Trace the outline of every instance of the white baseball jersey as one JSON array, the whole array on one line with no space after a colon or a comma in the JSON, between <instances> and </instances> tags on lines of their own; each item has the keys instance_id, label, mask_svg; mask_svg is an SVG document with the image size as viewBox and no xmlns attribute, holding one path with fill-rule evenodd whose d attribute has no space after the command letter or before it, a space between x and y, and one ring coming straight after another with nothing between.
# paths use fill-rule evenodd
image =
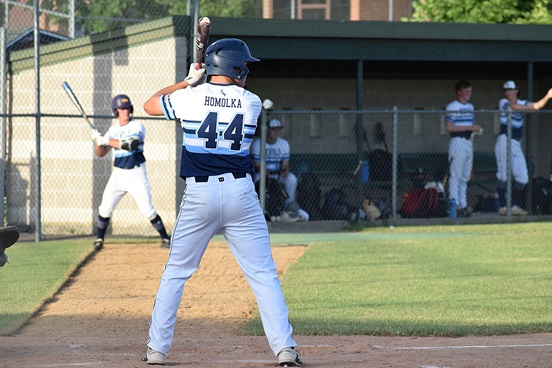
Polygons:
<instances>
[{"instance_id":1,"label":"white baseball jersey","mask_svg":"<svg viewBox=\"0 0 552 368\"><path fill-rule=\"evenodd\" d=\"M470 139L471 131L467 130L459 132L450 132L451 137L448 154L450 167L449 190L449 195L450 199L455 199L459 208L467 208L467 184L470 178L473 162L473 145ZM453 123L456 126L464 127L473 126L475 119L473 106L470 102L462 103L456 100L447 105L446 109L447 111L445 121Z\"/></svg>"},{"instance_id":2,"label":"white baseball jersey","mask_svg":"<svg viewBox=\"0 0 552 368\"><path fill-rule=\"evenodd\" d=\"M180 119L183 132L183 145L181 163L181 177L207 176L231 172L247 172L253 175L254 171L253 165L249 156L249 150L257 125L257 119L261 111L262 105L258 96L240 87L228 85L224 86L207 83L194 88L186 88L162 97L161 105L167 119Z\"/></svg>"},{"instance_id":3,"label":"white baseball jersey","mask_svg":"<svg viewBox=\"0 0 552 368\"><path fill-rule=\"evenodd\" d=\"M180 176L186 180L186 187L172 237L172 244L158 290L151 321L148 346L164 354L168 352L172 344L177 313L186 282L196 271L208 244L214 235L219 232L223 234L252 289L257 301L266 336L275 355L283 348L296 345L288 318L288 311L280 285L271 251L267 224L257 196L251 176L254 172L249 150L261 110L261 101L256 95L238 86L206 83L195 87L189 87L161 97L161 105L167 120L180 119L184 135Z\"/></svg>"},{"instance_id":4,"label":"white baseball jersey","mask_svg":"<svg viewBox=\"0 0 552 368\"><path fill-rule=\"evenodd\" d=\"M137 149L132 152L116 148L112 148L114 151L114 166L120 168L127 168L136 166L146 161L143 152L143 143L145 139L145 128L143 124L137 120L131 119L130 122L123 126L116 124L111 126L105 135L106 138L114 139L119 141L127 139L131 137L138 137L142 142Z\"/></svg>"},{"instance_id":5,"label":"white baseball jersey","mask_svg":"<svg viewBox=\"0 0 552 368\"><path fill-rule=\"evenodd\" d=\"M515 182L525 185L529 182L528 172L526 160L520 142L523 133L524 117L524 113L513 109L511 112L512 135L511 148L511 156L512 174ZM495 154L497 162L497 172L496 176L499 181L503 182L507 182L507 135L508 113L506 112L510 106L510 103L505 97L499 100L500 119L501 129L495 145ZM530 104L529 101L517 99L516 104L526 106Z\"/></svg>"},{"instance_id":6,"label":"white baseball jersey","mask_svg":"<svg viewBox=\"0 0 552 368\"><path fill-rule=\"evenodd\" d=\"M472 104L468 102L466 103L462 103L456 100L447 105L446 109L447 111L444 121L451 122L456 126L469 126L473 125L475 121L474 108ZM461 137L469 139L472 131L465 131L463 132L450 133L452 138L457 137Z\"/></svg>"},{"instance_id":7,"label":"white baseball jersey","mask_svg":"<svg viewBox=\"0 0 552 368\"><path fill-rule=\"evenodd\" d=\"M147 176L143 151L145 135L145 128L143 124L133 118L130 122L123 126L116 124L111 126L104 137L119 140L123 140L132 137L138 137L142 142L136 150L130 151L114 148L114 168L104 191L102 198L102 202L99 208L99 215L105 218L111 218L115 208L126 193L129 193L134 199L142 215L150 220L156 216L156 211L152 203L150 185Z\"/></svg>"},{"instance_id":8,"label":"white baseball jersey","mask_svg":"<svg viewBox=\"0 0 552 368\"><path fill-rule=\"evenodd\" d=\"M511 114L512 134L512 139L520 140L522 135L522 128L524 124L524 116L523 112L512 110ZM510 106L510 102L505 97L499 100L498 107L500 111L500 124L501 129L500 134L507 134L508 114L507 110ZM530 101L517 99L516 104L526 106L530 104Z\"/></svg>"},{"instance_id":9,"label":"white baseball jersey","mask_svg":"<svg viewBox=\"0 0 552 368\"><path fill-rule=\"evenodd\" d=\"M285 160L290 161L290 146L286 139L279 137L273 144L266 143L265 149L266 153L265 159L266 163L266 169L270 178L275 179L284 185L284 187L288 196L285 203L295 202L295 195L297 188L298 181L296 176L292 172L288 172L286 177L280 175L281 162ZM259 139L255 139L251 147L251 154L254 162L260 163L261 157L260 152L261 140ZM256 173L254 179L256 183L260 178L260 173Z\"/></svg>"},{"instance_id":10,"label":"white baseball jersey","mask_svg":"<svg viewBox=\"0 0 552 368\"><path fill-rule=\"evenodd\" d=\"M266 143L265 147L266 149L265 159L266 163L266 169L269 173L270 177L277 179L280 172L281 162L285 160L289 162L290 156L290 145L285 139L278 137L276 141L272 144ZM252 143L251 152L254 162L260 163L261 157L260 152L261 140L257 139Z\"/></svg>"}]
</instances>

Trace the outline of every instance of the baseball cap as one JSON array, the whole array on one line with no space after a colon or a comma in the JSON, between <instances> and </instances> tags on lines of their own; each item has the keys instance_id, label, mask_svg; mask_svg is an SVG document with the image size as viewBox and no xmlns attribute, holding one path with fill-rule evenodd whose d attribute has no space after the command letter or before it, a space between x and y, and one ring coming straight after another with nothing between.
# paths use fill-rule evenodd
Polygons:
<instances>
[{"instance_id":1,"label":"baseball cap","mask_svg":"<svg viewBox=\"0 0 552 368\"><path fill-rule=\"evenodd\" d=\"M514 81L510 80L510 81L505 82L503 86L503 89L517 89L517 87Z\"/></svg>"},{"instance_id":2,"label":"baseball cap","mask_svg":"<svg viewBox=\"0 0 552 368\"><path fill-rule=\"evenodd\" d=\"M268 121L268 127L271 128L277 129L279 128L283 128L282 123L277 119L272 119Z\"/></svg>"}]
</instances>

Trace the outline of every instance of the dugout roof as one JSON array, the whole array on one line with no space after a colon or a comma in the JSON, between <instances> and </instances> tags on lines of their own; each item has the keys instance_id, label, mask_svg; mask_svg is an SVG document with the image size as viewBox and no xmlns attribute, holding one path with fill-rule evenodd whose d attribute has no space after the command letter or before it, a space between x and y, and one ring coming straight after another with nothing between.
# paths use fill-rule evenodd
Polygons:
<instances>
[{"instance_id":1,"label":"dugout roof","mask_svg":"<svg viewBox=\"0 0 552 368\"><path fill-rule=\"evenodd\" d=\"M211 40L227 37L237 37L247 42L255 56L264 62L251 66L257 77L294 77L356 78L358 62L362 62L364 78L393 79L434 79L438 78L459 79L526 79L531 72L535 79L550 77L552 73L552 25L470 24L356 21L352 22L301 20L278 20L212 18Z\"/></svg>"},{"instance_id":2,"label":"dugout roof","mask_svg":"<svg viewBox=\"0 0 552 368\"><path fill-rule=\"evenodd\" d=\"M250 64L256 78L356 78L360 89L363 79L482 79L502 81L508 79L527 80L528 91L532 91L533 81L542 80L552 84L552 25L473 24L355 21L348 22L317 20L252 19L210 17L212 21L210 43L220 38L235 37L246 41L255 57L261 58L262 62ZM41 50L41 64L55 63L61 58L103 52L168 37L189 37L193 30L192 19L187 16L174 16L100 34L84 37L47 46ZM13 71L30 68L34 65L32 49L10 54ZM195 41L190 39L190 47L194 47Z\"/></svg>"}]
</instances>

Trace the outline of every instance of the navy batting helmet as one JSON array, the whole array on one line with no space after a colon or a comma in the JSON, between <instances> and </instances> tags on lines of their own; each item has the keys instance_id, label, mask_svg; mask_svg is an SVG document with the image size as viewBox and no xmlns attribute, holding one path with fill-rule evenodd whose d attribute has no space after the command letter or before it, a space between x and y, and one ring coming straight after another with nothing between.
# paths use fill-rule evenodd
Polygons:
<instances>
[{"instance_id":1,"label":"navy batting helmet","mask_svg":"<svg viewBox=\"0 0 552 368\"><path fill-rule=\"evenodd\" d=\"M112 99L112 111L117 118L118 114L117 109L131 108L130 109L130 113L133 113L133 106L130 100L130 98L126 95L121 94L116 96Z\"/></svg>"},{"instance_id":2,"label":"navy batting helmet","mask_svg":"<svg viewBox=\"0 0 552 368\"><path fill-rule=\"evenodd\" d=\"M215 41L206 50L204 61L207 75L222 75L241 80L245 78L249 71L246 65L249 62L257 62L261 60L252 57L246 43L236 38L227 38Z\"/></svg>"}]
</instances>

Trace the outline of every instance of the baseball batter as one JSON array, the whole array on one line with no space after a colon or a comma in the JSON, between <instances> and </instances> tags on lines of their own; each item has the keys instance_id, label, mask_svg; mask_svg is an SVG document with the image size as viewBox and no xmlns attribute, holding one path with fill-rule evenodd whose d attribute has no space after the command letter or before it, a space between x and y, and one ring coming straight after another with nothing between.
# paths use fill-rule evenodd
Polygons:
<instances>
[{"instance_id":1,"label":"baseball batter","mask_svg":"<svg viewBox=\"0 0 552 368\"><path fill-rule=\"evenodd\" d=\"M112 101L112 110L119 123L112 126L104 136L94 128L92 132L92 138L96 144L96 154L100 157L105 156L113 146L114 150L114 167L103 194L102 200L99 210L97 225L97 238L93 245L98 250L102 249L106 231L115 208L126 193L131 194L138 206L140 211L151 223L161 236L161 247L170 248L170 239L161 218L156 212L151 200L150 186L147 176L143 150L145 135L145 128L142 123L132 118L133 106L128 96L124 95L116 95Z\"/></svg>"},{"instance_id":2,"label":"baseball batter","mask_svg":"<svg viewBox=\"0 0 552 368\"><path fill-rule=\"evenodd\" d=\"M479 125L475 124L474 109L473 105L469 102L472 94L472 87L470 82L461 80L456 83L455 88L457 99L447 105L446 109L447 111L445 118L446 128L451 136L448 155L450 169L449 186L449 199L456 201L458 208L458 216L468 217L473 212L467 203L467 187L471 174L473 162L473 144L470 138L472 132L479 132L481 128Z\"/></svg>"},{"instance_id":3,"label":"baseball batter","mask_svg":"<svg viewBox=\"0 0 552 368\"><path fill-rule=\"evenodd\" d=\"M512 202L511 215L527 215L528 213L523 209L525 200L525 187L529 180L526 160L521 145L521 140L524 122L524 115L521 111L530 111L539 110L544 107L550 98L552 98L552 89L550 89L544 97L535 103L524 100L518 98L518 87L514 81L508 81L503 84L504 98L500 99L498 106L500 113L500 124L501 129L495 145L495 153L497 164L497 191L499 195L499 202L500 204L499 215L507 215L506 199L507 181L507 137L508 111L510 108L514 110L511 114L512 135L511 146L511 168L514 181L512 188Z\"/></svg>"},{"instance_id":4,"label":"baseball batter","mask_svg":"<svg viewBox=\"0 0 552 368\"><path fill-rule=\"evenodd\" d=\"M185 284L198 268L209 241L218 231L223 234L254 293L269 344L281 365L297 366L302 364L296 351L286 305L272 256L267 225L257 196L252 178L254 170L249 151L262 107L259 97L244 88L249 69L246 64L260 61L251 55L247 46L242 40L227 38L215 42L206 49L204 69L196 70L195 63L191 65L188 77L183 81L160 90L145 103L144 108L148 114L156 116L164 115L167 120L179 119L183 130L183 142L180 174L187 184L172 238L172 246L160 282L152 314L145 360L148 364L163 364L172 344L177 313L183 294ZM205 68L210 80L206 84Z\"/></svg>"}]
</instances>

